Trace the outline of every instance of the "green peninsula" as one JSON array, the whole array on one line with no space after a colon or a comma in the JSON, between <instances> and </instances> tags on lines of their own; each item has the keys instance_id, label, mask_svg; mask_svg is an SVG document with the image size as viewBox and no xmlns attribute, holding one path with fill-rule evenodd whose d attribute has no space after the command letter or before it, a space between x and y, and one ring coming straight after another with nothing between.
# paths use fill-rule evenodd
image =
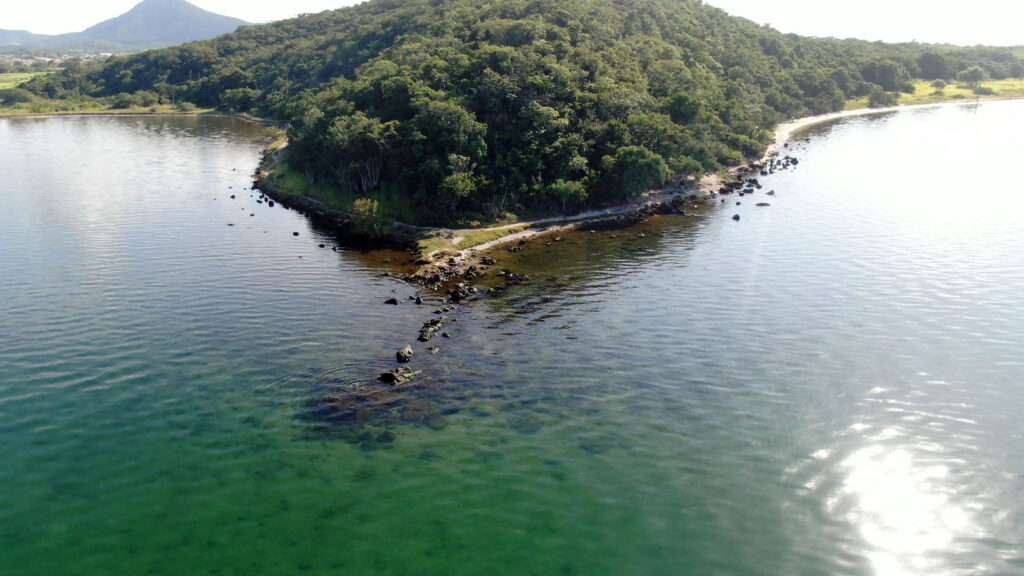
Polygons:
<instances>
[{"instance_id":1,"label":"green peninsula","mask_svg":"<svg viewBox=\"0 0 1024 576\"><path fill-rule=\"evenodd\" d=\"M465 226L517 221L618 203L648 189L718 171L762 156L778 123L791 118L842 110L852 101L896 101L900 93L915 93L934 80L954 82L959 72L978 66L994 81L1024 77L1024 62L1020 50L812 38L782 33L694 0L372 0L356 6L248 28L210 40L132 55L34 78L17 89L50 99L106 98L192 106L273 119L287 127L288 146L275 152L272 178L282 187L339 211L358 211L377 231L380 223L395 220L422 226Z\"/></svg>"}]
</instances>

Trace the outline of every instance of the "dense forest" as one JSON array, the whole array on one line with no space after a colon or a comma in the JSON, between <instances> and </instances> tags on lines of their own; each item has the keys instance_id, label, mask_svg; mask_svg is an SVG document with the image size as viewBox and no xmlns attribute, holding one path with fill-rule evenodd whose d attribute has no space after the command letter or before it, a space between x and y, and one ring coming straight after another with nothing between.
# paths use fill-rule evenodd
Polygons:
<instances>
[{"instance_id":1,"label":"dense forest","mask_svg":"<svg viewBox=\"0 0 1024 576\"><path fill-rule=\"evenodd\" d=\"M775 124L790 117L841 110L848 98L912 90L911 78L950 79L966 68L980 66L990 78L1024 77L1024 60L1009 49L916 44L889 44L785 35L693 0L372 0L360 5L241 30L215 39L113 59L98 67L76 67L31 81L24 89L50 98L117 96L189 103L277 119L288 125L288 164L312 183L329 184L348 196L399 200L413 207L420 223L440 223L463 219L493 220L504 215L555 211L615 201L669 181L734 165L763 153Z\"/></svg>"}]
</instances>

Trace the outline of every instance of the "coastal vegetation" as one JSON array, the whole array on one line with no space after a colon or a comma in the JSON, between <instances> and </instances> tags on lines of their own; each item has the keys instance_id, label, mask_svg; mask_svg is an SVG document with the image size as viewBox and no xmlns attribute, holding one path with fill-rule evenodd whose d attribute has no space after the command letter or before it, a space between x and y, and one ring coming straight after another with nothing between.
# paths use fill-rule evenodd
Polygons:
<instances>
[{"instance_id":1,"label":"coastal vegetation","mask_svg":"<svg viewBox=\"0 0 1024 576\"><path fill-rule=\"evenodd\" d=\"M990 99L1024 98L1024 79L1015 78L985 81L979 86L984 93L979 95L969 85L953 80L948 82L941 80L929 80L917 79L913 81L914 91L909 93L900 93L895 103L902 105L917 105L979 98L983 100ZM850 110L865 108L870 105L867 96L848 100L845 109Z\"/></svg>"},{"instance_id":2,"label":"coastal vegetation","mask_svg":"<svg viewBox=\"0 0 1024 576\"><path fill-rule=\"evenodd\" d=\"M203 114L216 112L214 108L199 108L189 102L183 102L176 104L151 102L134 98L97 98L83 97L59 99L41 98L21 88L0 88L0 116L7 116L11 117L41 115L138 114Z\"/></svg>"},{"instance_id":3,"label":"coastal vegetation","mask_svg":"<svg viewBox=\"0 0 1024 576\"><path fill-rule=\"evenodd\" d=\"M101 99L108 105L156 100L153 106L195 106L276 119L286 125L289 142L266 176L285 193L312 197L330 208L352 212L360 198L361 221L455 226L524 219L621 202L649 188L734 166L762 154L777 123L792 117L843 110L851 100L878 106L929 94L913 79L955 81L958 74L975 66L996 82L1024 76L1024 57L1010 49L864 42L786 35L692 0L501 0L481 4L468 0L373 0L362 5L244 29L215 39L113 59L101 65L79 66L30 80L21 87L38 99L65 101Z\"/></svg>"}]
</instances>

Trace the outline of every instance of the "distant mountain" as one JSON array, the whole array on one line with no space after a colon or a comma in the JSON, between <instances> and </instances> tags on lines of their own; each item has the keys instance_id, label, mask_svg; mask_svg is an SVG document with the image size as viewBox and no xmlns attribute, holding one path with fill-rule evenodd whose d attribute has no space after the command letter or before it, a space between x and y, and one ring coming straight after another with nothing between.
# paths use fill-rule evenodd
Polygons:
<instances>
[{"instance_id":1,"label":"distant mountain","mask_svg":"<svg viewBox=\"0 0 1024 576\"><path fill-rule=\"evenodd\" d=\"M0 29L0 46L14 45L15 46L34 42L50 38L50 36L35 34L22 30L10 30Z\"/></svg>"},{"instance_id":2,"label":"distant mountain","mask_svg":"<svg viewBox=\"0 0 1024 576\"><path fill-rule=\"evenodd\" d=\"M144 0L126 13L95 25L81 32L51 36L44 36L18 31L0 31L0 45L9 51L14 46L23 51L40 52L48 51L57 52L95 51L134 52L146 49L170 46L198 40L208 39L231 32L248 23L240 19L216 14L200 8L184 0Z\"/></svg>"},{"instance_id":3,"label":"distant mountain","mask_svg":"<svg viewBox=\"0 0 1024 576\"><path fill-rule=\"evenodd\" d=\"M144 0L121 16L97 24L74 36L84 39L110 42L135 47L169 46L197 40L203 40L234 31L240 26L248 23L242 20L209 12L183 0Z\"/></svg>"}]
</instances>

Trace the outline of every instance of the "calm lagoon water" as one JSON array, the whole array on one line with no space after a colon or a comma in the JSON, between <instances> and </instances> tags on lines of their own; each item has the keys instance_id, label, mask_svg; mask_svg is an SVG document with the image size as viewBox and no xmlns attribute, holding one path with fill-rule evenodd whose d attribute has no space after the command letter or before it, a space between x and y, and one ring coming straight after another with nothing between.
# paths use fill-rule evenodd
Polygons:
<instances>
[{"instance_id":1,"label":"calm lagoon water","mask_svg":"<svg viewBox=\"0 0 1024 576\"><path fill-rule=\"evenodd\" d=\"M267 136L262 128L222 118L71 118L0 120L0 454L0 574L556 574L1024 574L1024 361L1024 197L1015 175L1024 143L1024 102L1000 102L913 110L853 119L813 129L787 149L802 161L796 169L760 179L765 187L752 197L731 197L701 218L657 218L630 231L567 235L550 247L536 241L519 254L498 251L499 267L530 274L534 281L460 307L436 356L414 337L437 303L417 307L405 300L417 290L384 276L388 254L347 251L295 213L258 203L247 187ZM310 403L370 382L406 343L413 343L423 384L359 421L326 419Z\"/></svg>"}]
</instances>

